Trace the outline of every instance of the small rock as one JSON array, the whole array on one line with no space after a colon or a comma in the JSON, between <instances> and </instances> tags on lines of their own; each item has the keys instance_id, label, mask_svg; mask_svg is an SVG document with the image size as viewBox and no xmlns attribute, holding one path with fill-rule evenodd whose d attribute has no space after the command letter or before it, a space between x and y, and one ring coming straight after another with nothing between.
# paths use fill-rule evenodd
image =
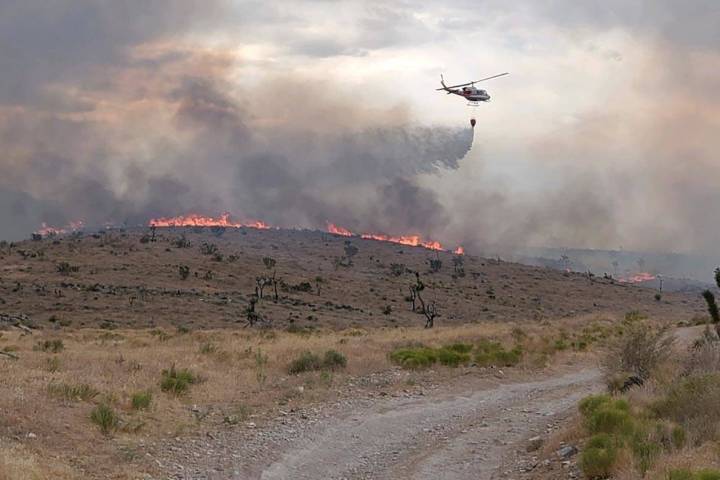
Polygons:
<instances>
[{"instance_id":1,"label":"small rock","mask_svg":"<svg viewBox=\"0 0 720 480\"><path fill-rule=\"evenodd\" d=\"M536 436L529 439L528 443L526 448L527 452L532 452L537 450L541 447L543 443L543 439L539 436Z\"/></svg>"},{"instance_id":2,"label":"small rock","mask_svg":"<svg viewBox=\"0 0 720 480\"><path fill-rule=\"evenodd\" d=\"M568 445L561 448L556 452L558 456L562 459L567 459L573 456L578 453L578 449L574 446L572 445Z\"/></svg>"}]
</instances>

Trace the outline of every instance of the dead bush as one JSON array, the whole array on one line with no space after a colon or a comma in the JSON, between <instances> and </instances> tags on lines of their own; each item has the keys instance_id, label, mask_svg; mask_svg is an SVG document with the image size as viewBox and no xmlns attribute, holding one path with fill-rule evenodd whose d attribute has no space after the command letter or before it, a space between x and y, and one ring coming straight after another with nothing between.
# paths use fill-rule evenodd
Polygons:
<instances>
[{"instance_id":1,"label":"dead bush","mask_svg":"<svg viewBox=\"0 0 720 480\"><path fill-rule=\"evenodd\" d=\"M618 375L636 376L643 380L647 380L658 366L668 360L674 339L667 328L655 328L645 322L638 322L629 325L624 335L618 338L611 344L602 364L606 379L617 381Z\"/></svg>"}]
</instances>

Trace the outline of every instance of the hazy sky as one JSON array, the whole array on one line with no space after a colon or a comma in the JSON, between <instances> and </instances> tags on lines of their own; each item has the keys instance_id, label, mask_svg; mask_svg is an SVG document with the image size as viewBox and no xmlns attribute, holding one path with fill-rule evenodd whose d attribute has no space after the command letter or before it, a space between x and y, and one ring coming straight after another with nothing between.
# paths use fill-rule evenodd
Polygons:
<instances>
[{"instance_id":1,"label":"hazy sky","mask_svg":"<svg viewBox=\"0 0 720 480\"><path fill-rule=\"evenodd\" d=\"M146 221L149 217L195 210L210 214L226 211L287 226L321 227L324 220L393 233L422 233L447 242L478 246L506 244L717 252L720 241L720 4L716 1L421 1L282 1L0 0L0 237L25 236L42 221L60 223L81 217L90 223ZM441 72L454 84L507 71L512 75L483 84L494 100L472 110L461 98L436 92ZM469 116L478 118L471 151L460 161L469 145Z\"/></svg>"}]
</instances>

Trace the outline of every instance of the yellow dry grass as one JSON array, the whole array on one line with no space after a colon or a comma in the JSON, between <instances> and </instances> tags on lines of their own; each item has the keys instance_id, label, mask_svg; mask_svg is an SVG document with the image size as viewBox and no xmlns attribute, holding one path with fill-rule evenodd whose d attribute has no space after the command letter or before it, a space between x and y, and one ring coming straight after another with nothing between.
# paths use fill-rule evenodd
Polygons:
<instances>
[{"instance_id":1,"label":"yellow dry grass","mask_svg":"<svg viewBox=\"0 0 720 480\"><path fill-rule=\"evenodd\" d=\"M0 478L49 478L46 459L54 458L84 474L79 477L135 478L129 472L142 468L144 459L128 454L138 442L175 436L220 426L224 417L240 410L251 413L253 422L261 422L270 410L326 400L338 394L338 390L349 378L393 369L387 354L399 346L420 343L430 346L439 346L457 342L473 343L482 338L493 338L512 345L513 329L522 328L530 344L540 344L538 338L545 337L550 344L560 328L535 324L524 326L497 323L434 328L389 328L301 333L280 331L226 330L183 332L167 330L106 330L48 331L31 335L9 330L0 337L0 348L14 352L19 360L2 358L3 374L0 378L0 409L4 414L0 422L3 431L21 440L24 446L3 447ZM316 372L299 375L288 375L288 364L306 350L321 354L330 349L337 350L348 358L347 368L330 376ZM191 385L185 395L176 396L160 390L162 371L173 366L189 370L200 377L201 383ZM111 405L121 418L120 428L106 437L90 420L90 411L101 402ZM86 384L98 394L85 399L69 398L47 391L50 384L72 387ZM133 410L131 404L133 393L151 391L153 398L149 410ZM43 352L36 347L39 341L60 339L65 347L58 353ZM438 366L434 372L442 379L461 374L458 370ZM586 323L584 318L557 323L573 329L572 322ZM405 388L404 384L384 384L383 388ZM12 453L21 448L27 449L28 454L19 456ZM198 411L213 413L198 419ZM517 368L532 368L534 364L526 363Z\"/></svg>"}]
</instances>

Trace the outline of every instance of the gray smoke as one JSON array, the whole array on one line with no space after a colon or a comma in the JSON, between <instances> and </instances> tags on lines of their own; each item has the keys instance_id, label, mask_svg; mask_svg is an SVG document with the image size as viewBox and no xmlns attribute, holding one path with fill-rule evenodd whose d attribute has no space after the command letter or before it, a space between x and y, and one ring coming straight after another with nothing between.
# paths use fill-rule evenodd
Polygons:
<instances>
[{"instance_id":1,"label":"gray smoke","mask_svg":"<svg viewBox=\"0 0 720 480\"><path fill-rule=\"evenodd\" d=\"M80 217L93 226L106 222L140 224L152 217L195 212L215 215L224 211L282 226L322 227L327 220L358 230L421 234L480 252L531 245L714 253L718 248L720 220L714 206L719 205L720 58L717 23L720 10L713 0L597 3L556 0L519 2L512 7L501 1L469 2L456 8L427 1L420 17L409 3L361 2L372 5L353 33L336 39L306 27L302 13L278 2L258 2L233 10L230 2L182 0L104 2L60 0L45 2L4 0L0 6L0 237L24 237L42 221L59 225ZM634 82L619 84L607 79L613 102L592 104L574 112L572 122L531 139L519 138L492 152L480 128L473 152L471 129L420 126L405 104L367 107L362 88L348 93L331 78L312 78L262 64L258 87L239 87L235 77L244 59L231 48L196 46L193 36L236 25L242 42L267 35L280 47L315 62L333 56L361 56L377 49L428 43L463 35L495 22L532 55L535 37L523 33L548 31L620 63L631 55L642 60L626 67L637 73ZM624 32L635 52L616 51L595 43L605 32ZM500 180L481 170L468 175L470 165L498 165L513 161L524 166ZM552 85L543 85L542 95L563 98L565 92ZM512 73L531 88L534 72ZM435 15L437 22L423 22L421 18Z\"/></svg>"},{"instance_id":2,"label":"gray smoke","mask_svg":"<svg viewBox=\"0 0 720 480\"><path fill-rule=\"evenodd\" d=\"M5 73L0 81L0 142L2 146L0 192L6 206L0 211L0 238L24 238L42 222L59 226L78 218L93 226L110 223L145 224L150 218L196 212L212 216L229 210L239 219L259 219L278 226L321 227L328 221L360 228L402 233L397 227L420 232L447 219L433 192L414 184L416 175L454 168L471 147L472 135L467 129L416 126L400 104L380 110L362 108L356 100L298 75L269 75L256 90L244 91L231 84L230 74L235 57L222 49L203 50L172 44L173 35L196 32L212 19L216 25L223 2L212 2L207 10L191 0L180 2L116 2L110 3L58 1L49 6L27 2L4 2L0 19L0 66ZM401 205L412 206L413 214L408 216ZM400 204L386 209L388 200ZM291 92L288 97L273 92Z\"/></svg>"}]
</instances>

